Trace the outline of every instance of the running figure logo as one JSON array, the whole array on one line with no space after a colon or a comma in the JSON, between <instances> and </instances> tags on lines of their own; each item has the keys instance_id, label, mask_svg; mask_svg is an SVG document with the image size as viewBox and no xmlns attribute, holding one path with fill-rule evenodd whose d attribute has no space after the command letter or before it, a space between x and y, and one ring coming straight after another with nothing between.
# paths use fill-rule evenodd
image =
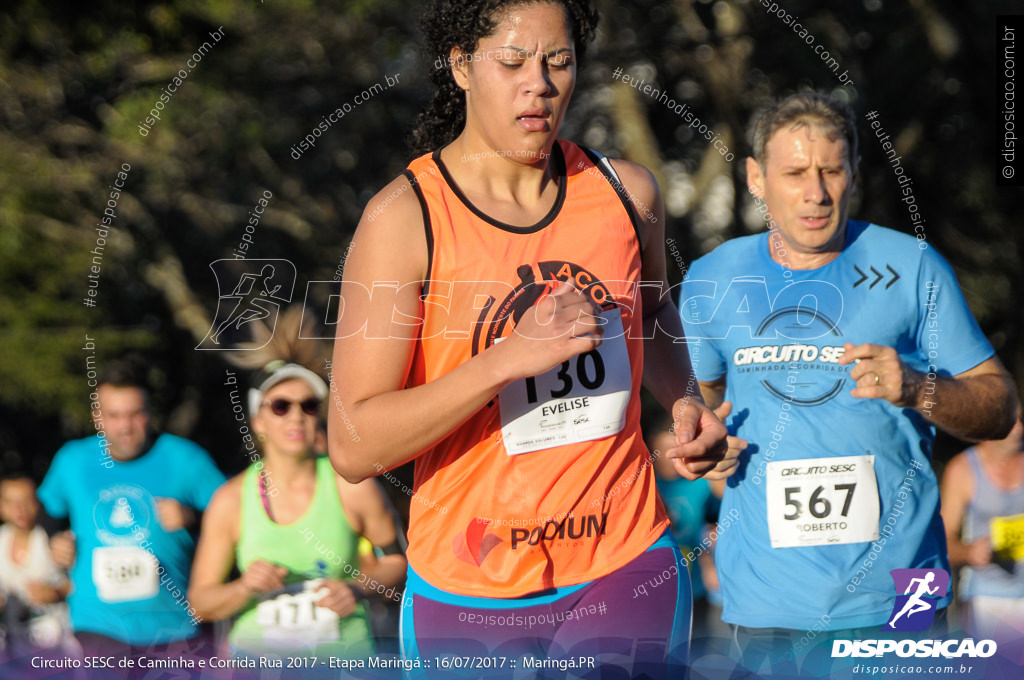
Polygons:
<instances>
[{"instance_id":1,"label":"running figure logo","mask_svg":"<svg viewBox=\"0 0 1024 680\"><path fill-rule=\"evenodd\" d=\"M947 594L949 583L949 573L940 569L897 569L890 572L895 584L898 595L888 622L884 627L885 630L900 631L922 631L927 629L934 620L937 602Z\"/></svg>"},{"instance_id":2,"label":"running figure logo","mask_svg":"<svg viewBox=\"0 0 1024 680\"><path fill-rule=\"evenodd\" d=\"M218 284L219 297L217 312L208 334L196 349L206 350L223 349L238 349L231 346L240 340L250 340L248 334L241 333L244 325L261 320L271 332L272 336L281 306L290 302L296 278L296 269L290 261L281 259L267 260L246 260L222 259L210 264ZM257 347L249 347L245 349L260 349Z\"/></svg>"}]
</instances>

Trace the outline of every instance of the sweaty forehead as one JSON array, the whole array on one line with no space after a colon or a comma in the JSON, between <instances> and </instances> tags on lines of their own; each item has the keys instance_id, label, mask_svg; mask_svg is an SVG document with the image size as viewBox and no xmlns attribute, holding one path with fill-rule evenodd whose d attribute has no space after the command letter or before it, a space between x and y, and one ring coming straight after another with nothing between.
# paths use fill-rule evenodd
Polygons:
<instances>
[{"instance_id":1,"label":"sweaty forehead","mask_svg":"<svg viewBox=\"0 0 1024 680\"><path fill-rule=\"evenodd\" d=\"M486 37L501 39L509 37L517 37L521 39L550 39L551 34L558 34L560 40L563 35L569 39L569 47L572 43L567 13L562 5L555 3L538 2L521 4L502 9L496 16L494 24L495 28L491 35Z\"/></svg>"},{"instance_id":2,"label":"sweaty forehead","mask_svg":"<svg viewBox=\"0 0 1024 680\"><path fill-rule=\"evenodd\" d=\"M766 161L774 155L779 163L809 158L815 150L825 150L827 160L836 160L840 162L848 160L845 140L831 127L813 120L797 120L790 124L782 126L773 133L765 146ZM820 145L824 142L825 146Z\"/></svg>"}]
</instances>

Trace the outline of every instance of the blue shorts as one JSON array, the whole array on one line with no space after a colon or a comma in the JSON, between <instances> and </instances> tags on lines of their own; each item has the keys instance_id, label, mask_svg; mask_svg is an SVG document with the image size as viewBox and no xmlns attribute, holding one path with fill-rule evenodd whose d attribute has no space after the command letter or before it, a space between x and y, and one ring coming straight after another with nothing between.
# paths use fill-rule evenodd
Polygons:
<instances>
[{"instance_id":1,"label":"blue shorts","mask_svg":"<svg viewBox=\"0 0 1024 680\"><path fill-rule=\"evenodd\" d=\"M586 583L510 599L472 597L449 593L430 585L409 568L400 626L403 657L408 660L419 659L423 667L409 677L522 677L525 672L548 678L680 678L688 653L692 607L689 576L682 555L668 531L645 552L615 572Z\"/></svg>"}]
</instances>

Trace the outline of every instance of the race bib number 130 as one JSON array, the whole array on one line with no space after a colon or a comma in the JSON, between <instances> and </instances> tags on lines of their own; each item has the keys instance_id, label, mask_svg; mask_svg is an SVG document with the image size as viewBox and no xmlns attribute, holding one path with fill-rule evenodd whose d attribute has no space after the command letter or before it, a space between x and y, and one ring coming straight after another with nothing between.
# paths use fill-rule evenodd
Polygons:
<instances>
[{"instance_id":1,"label":"race bib number 130","mask_svg":"<svg viewBox=\"0 0 1024 680\"><path fill-rule=\"evenodd\" d=\"M874 468L874 456L866 455L768 462L767 467L767 514L772 548L784 548L868 542L879 538L879 497Z\"/></svg>"},{"instance_id":2,"label":"race bib number 130","mask_svg":"<svg viewBox=\"0 0 1024 680\"><path fill-rule=\"evenodd\" d=\"M624 336L620 309L604 311L604 340L597 349L578 355L545 373L511 383L501 391L498 397L504 445L508 455L516 455L567 444L593 440L615 435L623 428L632 385L629 358Z\"/></svg>"}]
</instances>

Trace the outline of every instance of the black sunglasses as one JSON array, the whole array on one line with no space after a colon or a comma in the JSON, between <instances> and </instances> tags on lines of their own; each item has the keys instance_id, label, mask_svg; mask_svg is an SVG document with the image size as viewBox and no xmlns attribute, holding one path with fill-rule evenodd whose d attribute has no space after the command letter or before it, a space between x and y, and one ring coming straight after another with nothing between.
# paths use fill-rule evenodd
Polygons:
<instances>
[{"instance_id":1,"label":"black sunglasses","mask_svg":"<svg viewBox=\"0 0 1024 680\"><path fill-rule=\"evenodd\" d=\"M293 404L298 404L302 411L307 415L317 415L319 410L320 400L315 398L310 398L297 403L287 399L279 398L268 402L263 402L263 405L269 406L273 414L280 416L284 416L290 411Z\"/></svg>"}]
</instances>

